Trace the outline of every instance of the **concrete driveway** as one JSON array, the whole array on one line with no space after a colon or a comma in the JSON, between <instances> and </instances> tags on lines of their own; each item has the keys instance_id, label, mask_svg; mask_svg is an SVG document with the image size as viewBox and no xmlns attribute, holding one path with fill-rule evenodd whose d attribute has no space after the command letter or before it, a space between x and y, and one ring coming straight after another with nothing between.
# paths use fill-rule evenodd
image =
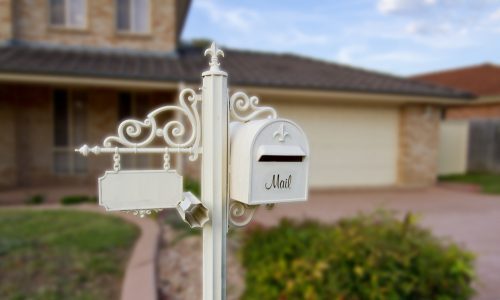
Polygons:
<instances>
[{"instance_id":1,"label":"concrete driveway","mask_svg":"<svg viewBox=\"0 0 500 300\"><path fill-rule=\"evenodd\" d=\"M257 222L268 225L274 225L281 217L290 217L298 219L313 218L327 222L331 222L342 217L354 215L359 212L369 212L379 208L394 210L402 213L410 211L421 215L421 225L430 228L436 235L449 238L477 254L476 270L480 279L476 286L478 291L477 300L500 300L500 196L483 195L476 192L456 189L449 187L438 186L433 188L423 189L399 190L347 191L314 192L310 194L310 201L306 203L288 204L277 205L273 210L259 209L254 218Z\"/></svg>"}]
</instances>

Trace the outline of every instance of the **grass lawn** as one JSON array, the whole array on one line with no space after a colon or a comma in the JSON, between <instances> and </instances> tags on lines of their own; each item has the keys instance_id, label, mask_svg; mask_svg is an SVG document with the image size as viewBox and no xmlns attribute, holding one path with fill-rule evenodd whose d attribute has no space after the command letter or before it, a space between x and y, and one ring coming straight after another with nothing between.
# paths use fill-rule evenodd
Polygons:
<instances>
[{"instance_id":1,"label":"grass lawn","mask_svg":"<svg viewBox=\"0 0 500 300\"><path fill-rule=\"evenodd\" d=\"M130 254L135 240L139 233L138 228L118 218L87 212L65 211L27 211L0 209L0 299L119 299L121 283L127 260Z\"/></svg>"},{"instance_id":2,"label":"grass lawn","mask_svg":"<svg viewBox=\"0 0 500 300\"><path fill-rule=\"evenodd\" d=\"M490 194L500 194L500 175L475 173L469 173L471 174L459 175L453 175L443 176L439 177L439 180L445 182L455 182L468 183L480 185L483 192Z\"/></svg>"}]
</instances>

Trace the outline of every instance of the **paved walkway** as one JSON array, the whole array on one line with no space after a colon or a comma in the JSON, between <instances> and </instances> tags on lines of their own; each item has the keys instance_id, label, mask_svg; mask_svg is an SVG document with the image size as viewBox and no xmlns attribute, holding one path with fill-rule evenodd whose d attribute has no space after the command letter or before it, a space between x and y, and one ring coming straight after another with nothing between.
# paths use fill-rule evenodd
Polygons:
<instances>
[{"instance_id":1,"label":"paved walkway","mask_svg":"<svg viewBox=\"0 0 500 300\"><path fill-rule=\"evenodd\" d=\"M435 187L426 189L381 191L350 191L318 192L310 194L310 201L306 203L286 204L276 205L273 210L259 209L254 217L255 221L268 225L274 225L281 217L292 217L297 219L310 218L315 218L326 222L330 222L342 217L354 215L358 212L369 212L379 208L391 209L403 213L409 211L418 213L422 216L420 224L429 228L439 236L448 237L471 250L478 255L476 268L479 276L477 300L500 300L500 196L483 195L474 192L457 190L446 187Z\"/></svg>"}]
</instances>

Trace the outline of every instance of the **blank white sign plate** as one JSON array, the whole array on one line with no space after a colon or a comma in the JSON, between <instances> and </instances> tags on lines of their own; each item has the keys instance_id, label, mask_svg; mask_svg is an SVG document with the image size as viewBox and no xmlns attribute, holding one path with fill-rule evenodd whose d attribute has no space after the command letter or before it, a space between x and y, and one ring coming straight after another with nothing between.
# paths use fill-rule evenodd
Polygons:
<instances>
[{"instance_id":1,"label":"blank white sign plate","mask_svg":"<svg viewBox=\"0 0 500 300\"><path fill-rule=\"evenodd\" d=\"M109 211L150 209L167 208L175 208L177 204L182 198L182 193L183 189L182 178L175 170L126 170L117 172L111 171L106 171L104 175L99 178L99 204L104 207Z\"/></svg>"}]
</instances>

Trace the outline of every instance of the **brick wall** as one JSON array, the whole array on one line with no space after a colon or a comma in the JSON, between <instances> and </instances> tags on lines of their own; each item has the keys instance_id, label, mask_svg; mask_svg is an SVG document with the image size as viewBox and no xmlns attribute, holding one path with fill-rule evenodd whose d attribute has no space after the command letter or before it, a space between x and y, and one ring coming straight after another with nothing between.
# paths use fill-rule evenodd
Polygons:
<instances>
[{"instance_id":1,"label":"brick wall","mask_svg":"<svg viewBox=\"0 0 500 300\"><path fill-rule=\"evenodd\" d=\"M451 107L447 108L446 113L446 119L465 119L488 118L500 118L500 104L498 103L496 104L491 104L475 105L455 107Z\"/></svg>"},{"instance_id":2,"label":"brick wall","mask_svg":"<svg viewBox=\"0 0 500 300\"><path fill-rule=\"evenodd\" d=\"M93 146L96 145L101 145L104 138L110 135L115 135L118 121L118 103L115 91L106 89L91 90L88 95L87 112L87 139L86 144ZM88 173L85 177L86 181L85 183L91 185L96 184L97 178L103 175L104 170L111 169L113 165L111 156L107 155L94 155L92 154L87 157Z\"/></svg>"},{"instance_id":3,"label":"brick wall","mask_svg":"<svg viewBox=\"0 0 500 300\"><path fill-rule=\"evenodd\" d=\"M50 182L50 176L52 168L52 115L51 104L48 100L50 96L50 88L41 86L32 86L28 88L25 86L15 86L10 89L11 94L8 100L16 104L16 142L18 177L19 179L18 184L23 185L44 184Z\"/></svg>"},{"instance_id":4,"label":"brick wall","mask_svg":"<svg viewBox=\"0 0 500 300\"><path fill-rule=\"evenodd\" d=\"M12 31L12 1L14 0L0 0L0 42L10 40L12 37L13 32Z\"/></svg>"},{"instance_id":5,"label":"brick wall","mask_svg":"<svg viewBox=\"0 0 500 300\"><path fill-rule=\"evenodd\" d=\"M170 51L176 47L176 0L151 0L151 33L143 35L121 34L115 30L115 18L116 12L115 1L87 0L88 16L86 29L70 29L52 28L48 23L49 16L47 0L17 0L15 11L16 11L15 38L19 40L42 43L58 44L74 46L84 46L104 48L122 48L139 50ZM0 30L4 30L1 24ZM4 8L0 7L2 13Z\"/></svg>"},{"instance_id":6,"label":"brick wall","mask_svg":"<svg viewBox=\"0 0 500 300\"><path fill-rule=\"evenodd\" d=\"M398 169L398 180L400 184L408 186L424 186L434 183L436 179L437 169L437 154L439 138L439 125L440 115L438 109L430 106L412 105L401 107L400 114L399 154Z\"/></svg>"}]
</instances>

